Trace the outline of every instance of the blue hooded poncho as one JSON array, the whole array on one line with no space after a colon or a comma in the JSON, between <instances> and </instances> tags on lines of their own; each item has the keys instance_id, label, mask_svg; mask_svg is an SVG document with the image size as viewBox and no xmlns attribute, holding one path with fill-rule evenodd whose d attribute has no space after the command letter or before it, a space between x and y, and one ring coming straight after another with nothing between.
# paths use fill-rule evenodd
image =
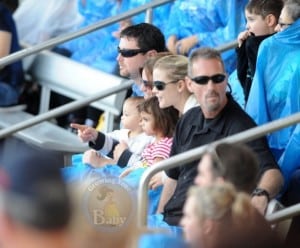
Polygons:
<instances>
[{"instance_id":1,"label":"blue hooded poncho","mask_svg":"<svg viewBox=\"0 0 300 248\"><path fill-rule=\"evenodd\" d=\"M194 48L207 46L212 47L216 47L225 43L235 40L240 32L245 29L245 19L244 10L248 0L226 0L228 1L220 0L176 0L171 9L167 30L165 34L167 39L172 35L176 36L178 40L184 38L195 35L198 36L199 44ZM235 68L235 52L233 49L222 54L228 73L231 73Z\"/></svg>"},{"instance_id":2,"label":"blue hooded poncho","mask_svg":"<svg viewBox=\"0 0 300 248\"><path fill-rule=\"evenodd\" d=\"M274 35L262 42L259 49L256 69L246 108L247 113L255 120L258 125L289 116L290 115L300 111L300 21L299 19L285 30ZM284 176L287 185L292 174L296 169L300 167L300 124L288 127L272 133L268 137L269 145L278 161Z\"/></svg>"}]
</instances>

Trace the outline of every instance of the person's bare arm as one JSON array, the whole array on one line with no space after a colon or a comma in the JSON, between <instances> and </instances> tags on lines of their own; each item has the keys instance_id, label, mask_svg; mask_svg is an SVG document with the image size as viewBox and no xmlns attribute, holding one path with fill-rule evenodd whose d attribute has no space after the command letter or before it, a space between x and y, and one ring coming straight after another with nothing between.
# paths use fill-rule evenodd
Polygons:
<instances>
[{"instance_id":1,"label":"person's bare arm","mask_svg":"<svg viewBox=\"0 0 300 248\"><path fill-rule=\"evenodd\" d=\"M283 185L283 179L282 175L278 169L270 169L265 171L257 187L265 190L269 193L270 199L274 198L280 191ZM268 201L267 197L262 195L263 196L253 196L252 199L252 204L263 214L264 214L267 208Z\"/></svg>"},{"instance_id":2,"label":"person's bare arm","mask_svg":"<svg viewBox=\"0 0 300 248\"><path fill-rule=\"evenodd\" d=\"M160 201L158 206L157 213L162 213L164 209L165 204L166 204L173 195L177 184L177 180L175 180L169 177L166 177L163 187L162 193L161 194Z\"/></svg>"},{"instance_id":3,"label":"person's bare arm","mask_svg":"<svg viewBox=\"0 0 300 248\"><path fill-rule=\"evenodd\" d=\"M11 40L12 38L11 33L10 33L6 31L0 31L0 58L4 57L8 55L9 55L10 51L11 44Z\"/></svg>"}]
</instances>

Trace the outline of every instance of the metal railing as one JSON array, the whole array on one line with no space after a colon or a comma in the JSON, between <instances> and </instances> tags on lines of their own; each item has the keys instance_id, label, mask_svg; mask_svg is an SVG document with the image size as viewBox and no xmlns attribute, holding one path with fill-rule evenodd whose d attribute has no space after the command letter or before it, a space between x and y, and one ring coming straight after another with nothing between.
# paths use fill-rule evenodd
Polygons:
<instances>
[{"instance_id":1,"label":"metal railing","mask_svg":"<svg viewBox=\"0 0 300 248\"><path fill-rule=\"evenodd\" d=\"M5 137L18 131L39 123L70 112L76 109L78 109L89 104L90 103L102 98L109 96L115 93L121 92L123 90L127 89L132 85L132 81L126 80L124 80L124 83L101 92L90 96L83 99L77 100L72 102L56 108L47 112L34 117L28 120L23 121L4 129L0 130L0 139Z\"/></svg>"},{"instance_id":2,"label":"metal railing","mask_svg":"<svg viewBox=\"0 0 300 248\"><path fill-rule=\"evenodd\" d=\"M300 122L300 113L297 113L285 118L274 121L248 130L219 140L211 143L207 145L192 149L183 153L173 156L167 159L162 161L147 169L143 174L141 178L138 190L138 199L137 218L137 222L138 226L142 227L147 225L148 193L147 195L149 181L156 173L160 171L177 167L181 165L184 160L185 164L196 160L200 158L205 150L209 145L216 145L220 143L244 143L255 139L263 136L267 134L283 128L288 126L296 124Z\"/></svg>"},{"instance_id":3,"label":"metal railing","mask_svg":"<svg viewBox=\"0 0 300 248\"><path fill-rule=\"evenodd\" d=\"M84 35L94 31L98 29L103 28L110 25L129 18L138 14L142 13L146 11L146 21L152 21L152 9L173 1L175 0L156 0L131 10L125 12L113 17L108 18L74 32L57 37L46 41L31 47L26 48L0 59L0 69L7 65L12 63L25 57L39 52L43 50L48 49L65 42Z\"/></svg>"},{"instance_id":4,"label":"metal railing","mask_svg":"<svg viewBox=\"0 0 300 248\"><path fill-rule=\"evenodd\" d=\"M27 56L32 55L70 40L86 34L128 18L144 12L146 11L146 22L152 21L152 9L170 2L172 2L175 0L156 0L149 3L123 13L117 16L108 18L91 25L75 32L57 37L46 41L31 47L29 47L0 59L0 69L7 65L16 61L22 59ZM52 110L48 112L34 117L29 120L24 121L7 128L0 130L0 138L3 138L14 133L18 131L39 123L65 114L83 107L95 101L105 97L129 88L132 84L132 82L127 82L119 86L115 87L103 92L95 94L82 100L78 100Z\"/></svg>"},{"instance_id":5,"label":"metal railing","mask_svg":"<svg viewBox=\"0 0 300 248\"><path fill-rule=\"evenodd\" d=\"M280 210L267 216L266 217L266 218L270 224L275 224L280 222L291 218L300 214L300 203L294 205Z\"/></svg>"}]
</instances>

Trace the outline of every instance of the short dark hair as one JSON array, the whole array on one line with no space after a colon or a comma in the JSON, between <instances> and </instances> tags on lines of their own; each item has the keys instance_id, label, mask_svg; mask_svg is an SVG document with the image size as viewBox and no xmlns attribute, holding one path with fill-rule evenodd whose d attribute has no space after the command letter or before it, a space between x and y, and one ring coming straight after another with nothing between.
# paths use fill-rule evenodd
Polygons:
<instances>
[{"instance_id":1,"label":"short dark hair","mask_svg":"<svg viewBox=\"0 0 300 248\"><path fill-rule=\"evenodd\" d=\"M246 145L240 144L234 144L222 143L214 147L209 147L205 154L209 154L211 156L212 166L212 171L215 176L221 176L227 181L231 182L235 186L237 190L246 192L250 194L254 190L258 180L259 172L259 163L255 153Z\"/></svg>"},{"instance_id":2,"label":"short dark hair","mask_svg":"<svg viewBox=\"0 0 300 248\"><path fill-rule=\"evenodd\" d=\"M283 0L250 0L246 6L246 10L250 12L255 14L260 15L264 18L268 15L271 14L275 16L277 21L279 18L280 14L283 7Z\"/></svg>"},{"instance_id":3,"label":"short dark hair","mask_svg":"<svg viewBox=\"0 0 300 248\"><path fill-rule=\"evenodd\" d=\"M167 51L165 44L165 39L163 34L160 29L153 25L146 23L141 23L139 24L130 26L121 31L120 38L124 37L135 38L140 49L144 51L155 50L158 52L162 52Z\"/></svg>"},{"instance_id":4,"label":"short dark hair","mask_svg":"<svg viewBox=\"0 0 300 248\"><path fill-rule=\"evenodd\" d=\"M174 133L175 127L179 118L179 112L174 107L170 107L166 108L163 109L159 107L159 103L157 97L156 98L155 96L150 98L145 100L145 101L138 105L138 108L139 112L145 112L154 116L155 120L155 123L153 128L156 130L161 130L164 136L167 137L172 137Z\"/></svg>"}]
</instances>

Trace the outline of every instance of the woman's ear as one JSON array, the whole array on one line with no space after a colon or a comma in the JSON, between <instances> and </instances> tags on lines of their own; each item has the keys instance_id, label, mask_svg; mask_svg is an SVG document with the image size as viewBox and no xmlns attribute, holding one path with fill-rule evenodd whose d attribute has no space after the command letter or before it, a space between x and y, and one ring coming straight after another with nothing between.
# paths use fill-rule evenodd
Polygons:
<instances>
[{"instance_id":1,"label":"woman's ear","mask_svg":"<svg viewBox=\"0 0 300 248\"><path fill-rule=\"evenodd\" d=\"M208 235L209 236L213 233L214 227L214 221L210 219L205 219L204 221L203 219L202 226L202 227L204 235Z\"/></svg>"},{"instance_id":2,"label":"woman's ear","mask_svg":"<svg viewBox=\"0 0 300 248\"><path fill-rule=\"evenodd\" d=\"M183 90L187 87L186 84L185 79L182 79L178 81L177 86L178 92L180 92L185 91Z\"/></svg>"}]
</instances>

